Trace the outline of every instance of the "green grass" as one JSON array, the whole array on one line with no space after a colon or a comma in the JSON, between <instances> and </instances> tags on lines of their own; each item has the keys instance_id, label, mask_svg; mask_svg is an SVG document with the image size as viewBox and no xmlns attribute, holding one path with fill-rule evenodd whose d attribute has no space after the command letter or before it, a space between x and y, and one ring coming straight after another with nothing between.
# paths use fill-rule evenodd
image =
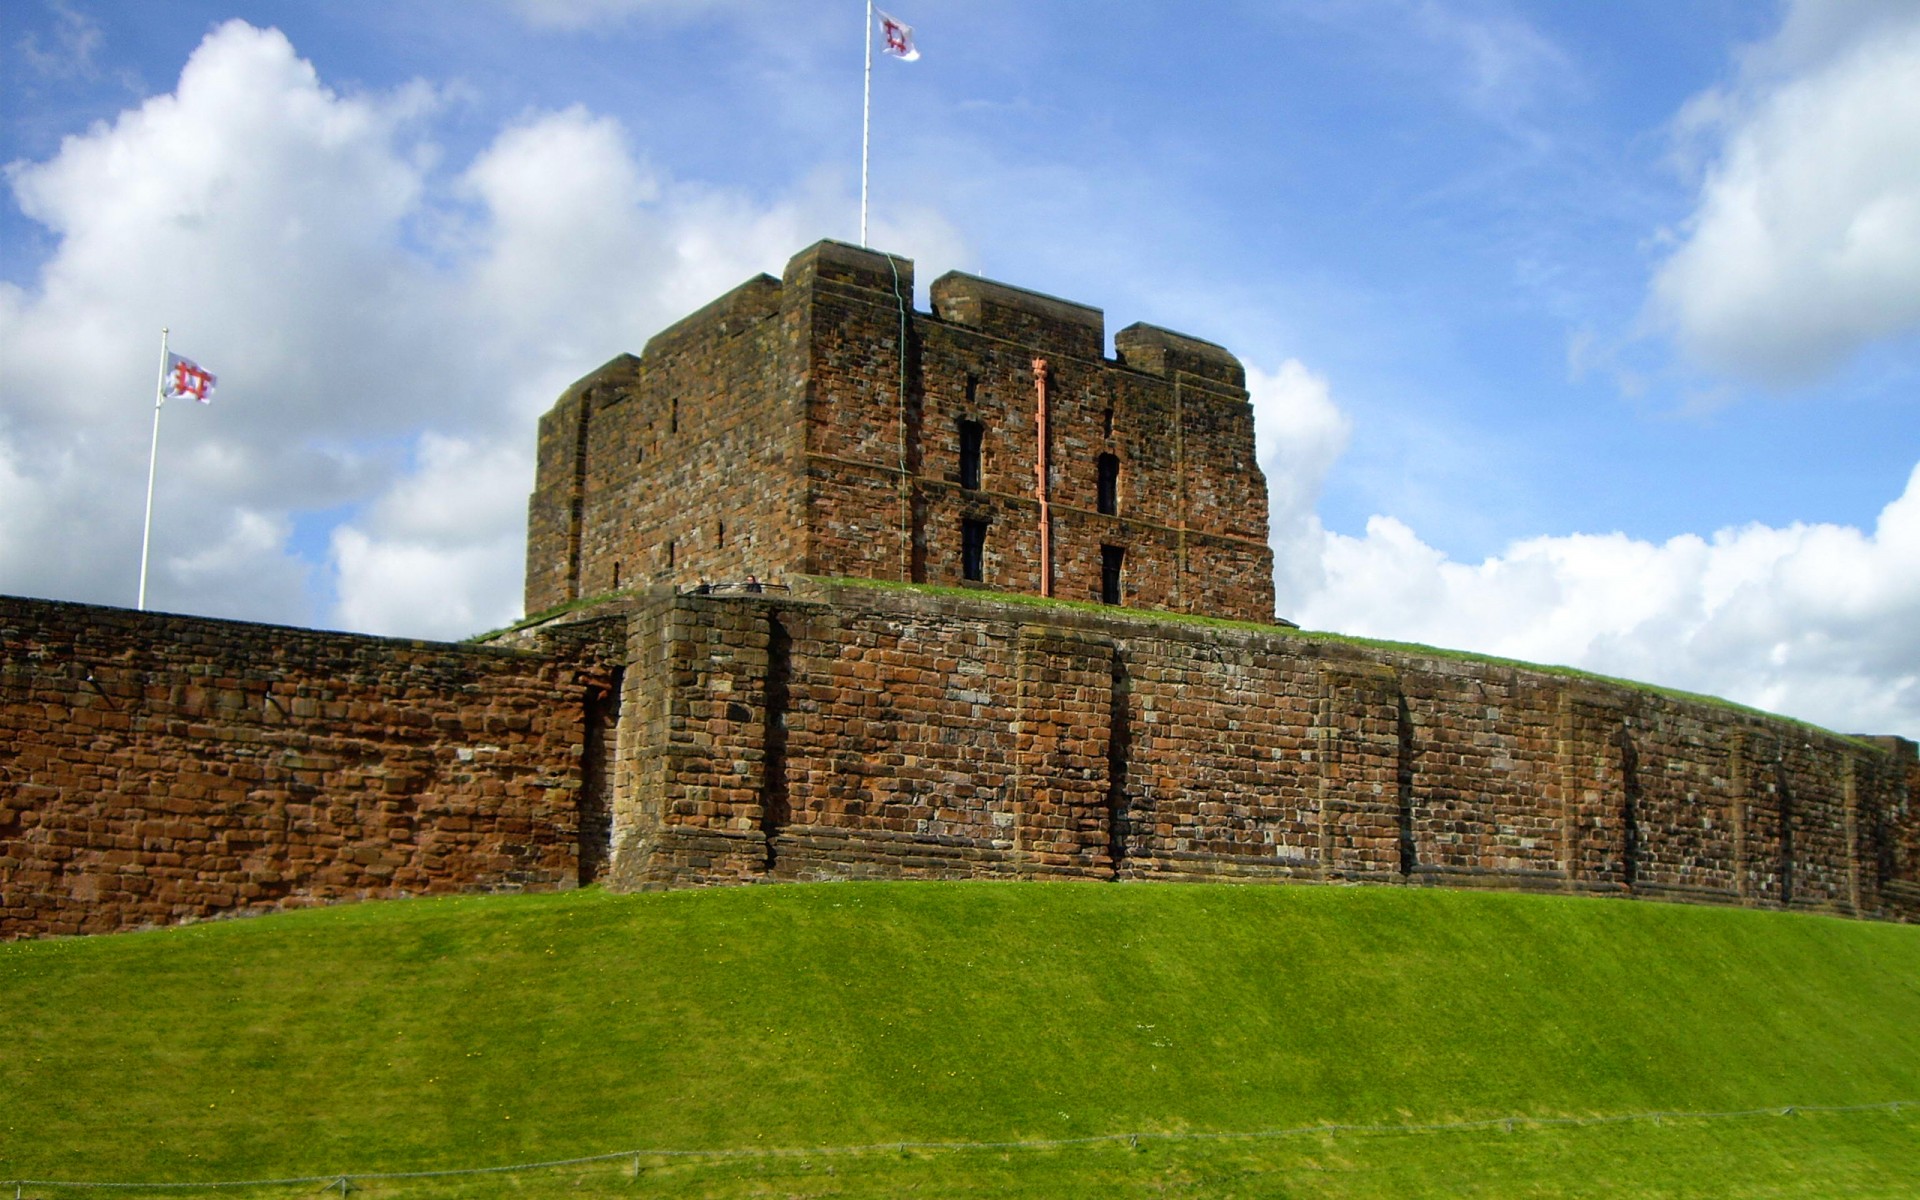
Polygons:
<instances>
[{"instance_id":1,"label":"green grass","mask_svg":"<svg viewBox=\"0 0 1920 1200\"><path fill-rule=\"evenodd\" d=\"M1568 898L1372 888L907 883L790 886L631 896L584 893L363 904L147 933L0 946L0 1180L201 1181L442 1169L536 1162L626 1150L806 1150L912 1142L1047 1141L1116 1133L1251 1133L1327 1123L1370 1125L1920 1100L1920 929L1800 915ZM733 1158L652 1158L499 1176L363 1186L399 1195L895 1195L918 1188L937 1195L1890 1195L1920 1192L1920 1108L1901 1111L1398 1134L1367 1134Z\"/></svg>"}]
</instances>

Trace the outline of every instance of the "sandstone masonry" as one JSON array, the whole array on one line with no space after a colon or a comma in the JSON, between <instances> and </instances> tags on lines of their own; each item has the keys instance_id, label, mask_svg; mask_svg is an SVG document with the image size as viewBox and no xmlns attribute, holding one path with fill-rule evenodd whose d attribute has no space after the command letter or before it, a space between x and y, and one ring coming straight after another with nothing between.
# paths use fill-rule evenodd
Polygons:
<instances>
[{"instance_id":1,"label":"sandstone masonry","mask_svg":"<svg viewBox=\"0 0 1920 1200\"><path fill-rule=\"evenodd\" d=\"M770 879L972 876L1333 881L1481 886L1641 896L1920 917L1914 743L1849 739L1784 719L1585 677L1327 639L1276 627L1237 626L822 582L802 601L655 593L633 611L628 658L664 669L627 675L612 880L627 888Z\"/></svg>"},{"instance_id":2,"label":"sandstone masonry","mask_svg":"<svg viewBox=\"0 0 1920 1200\"><path fill-rule=\"evenodd\" d=\"M931 284L932 313L914 311L911 261L825 241L794 257L781 280L757 277L652 339L641 356L622 355L576 383L540 422L537 484L529 507L528 612L636 585L820 575L959 585L1269 622L1274 615L1265 482L1255 459L1252 415L1240 362L1216 345L1140 323L1119 331L1109 360L1100 310L955 272Z\"/></svg>"},{"instance_id":3,"label":"sandstone masonry","mask_svg":"<svg viewBox=\"0 0 1920 1200\"><path fill-rule=\"evenodd\" d=\"M1220 347L1145 325L1119 331L1109 359L1099 310L955 273L933 283L931 313L913 311L911 262L827 241L795 256L781 280L758 277L577 383L542 421L529 525L528 608L553 611L489 645L441 645L0 597L0 937L99 932L296 905L462 890L667 887L805 879L982 877L1442 884L1677 899L1920 920L1920 756L1905 738L1848 738L1779 717L1572 673L1312 635L1273 622L1265 495L1240 363Z\"/></svg>"},{"instance_id":4,"label":"sandstone masonry","mask_svg":"<svg viewBox=\"0 0 1920 1200\"><path fill-rule=\"evenodd\" d=\"M241 911L379 896L567 886L579 878L581 817L607 805L585 791L589 720L612 678L593 651L591 623L570 631L566 653L550 655L375 638L0 597L0 885L0 936L102 932Z\"/></svg>"}]
</instances>

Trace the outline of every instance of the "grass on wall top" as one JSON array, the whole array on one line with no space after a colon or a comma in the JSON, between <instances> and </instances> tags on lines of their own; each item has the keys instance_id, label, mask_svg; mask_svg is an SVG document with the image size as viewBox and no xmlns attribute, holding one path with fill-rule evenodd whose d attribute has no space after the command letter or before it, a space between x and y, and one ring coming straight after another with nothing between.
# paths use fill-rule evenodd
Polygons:
<instances>
[{"instance_id":1,"label":"grass on wall top","mask_svg":"<svg viewBox=\"0 0 1920 1200\"><path fill-rule=\"evenodd\" d=\"M1197 614L1117 607L1099 603L977 588L848 577L801 577L797 578L823 586L910 592L1112 616L1116 615L1185 625L1231 629L1481 665L1524 670L1561 678L1585 680L1632 691L1778 721L1850 741L1869 749L1879 749L1854 735L1840 734L1803 720L1755 708L1721 697L1587 671L1563 665L1544 664L1416 643L1371 638ZM572 612L594 608L636 593L640 588L581 597L528 616L513 624L464 639L470 643L481 643L543 623Z\"/></svg>"}]
</instances>

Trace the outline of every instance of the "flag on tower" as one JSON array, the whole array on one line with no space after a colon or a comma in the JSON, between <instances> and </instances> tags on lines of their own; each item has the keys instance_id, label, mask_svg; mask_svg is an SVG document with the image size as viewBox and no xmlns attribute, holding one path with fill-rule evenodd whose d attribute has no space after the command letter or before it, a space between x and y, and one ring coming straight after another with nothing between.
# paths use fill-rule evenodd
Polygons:
<instances>
[{"instance_id":1,"label":"flag on tower","mask_svg":"<svg viewBox=\"0 0 1920 1200\"><path fill-rule=\"evenodd\" d=\"M211 395L217 381L215 376L187 358L169 352L167 355L163 389L163 399L191 398L203 404L210 403Z\"/></svg>"},{"instance_id":2,"label":"flag on tower","mask_svg":"<svg viewBox=\"0 0 1920 1200\"><path fill-rule=\"evenodd\" d=\"M920 56L913 42L913 29L882 11L875 10L881 24L885 52L904 61L916 61Z\"/></svg>"}]
</instances>

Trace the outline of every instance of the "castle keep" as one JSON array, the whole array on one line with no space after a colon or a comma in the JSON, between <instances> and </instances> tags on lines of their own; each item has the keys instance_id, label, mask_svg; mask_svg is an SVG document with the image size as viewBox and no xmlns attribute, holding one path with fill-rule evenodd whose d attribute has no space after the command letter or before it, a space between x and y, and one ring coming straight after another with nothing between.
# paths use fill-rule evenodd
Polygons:
<instances>
[{"instance_id":1,"label":"castle keep","mask_svg":"<svg viewBox=\"0 0 1920 1200\"><path fill-rule=\"evenodd\" d=\"M911 261L825 241L794 257L781 280L757 277L652 339L639 359L625 354L579 381L540 422L537 482L529 511L526 607L531 614L595 592L714 579L807 575L958 585L1266 622L1274 616L1265 483L1255 459L1253 425L1242 365L1220 346L1136 323L1116 334L1110 360L1101 311L955 272L931 283L932 313L914 312Z\"/></svg>"},{"instance_id":2,"label":"castle keep","mask_svg":"<svg viewBox=\"0 0 1920 1200\"><path fill-rule=\"evenodd\" d=\"M603 883L619 888L869 877L1296 880L1521 888L1920 918L1920 758L1910 740L1848 737L1715 702L1552 670L1307 634L1273 621L1265 500L1241 365L1221 347L1146 325L1120 330L1109 359L1099 311L961 274L931 284L931 312L914 310L911 262L827 241L796 255L780 280L757 278L578 382L542 421L529 525L528 610L548 614L484 645L436 645L0 596L0 937L93 932L340 899Z\"/></svg>"}]
</instances>

